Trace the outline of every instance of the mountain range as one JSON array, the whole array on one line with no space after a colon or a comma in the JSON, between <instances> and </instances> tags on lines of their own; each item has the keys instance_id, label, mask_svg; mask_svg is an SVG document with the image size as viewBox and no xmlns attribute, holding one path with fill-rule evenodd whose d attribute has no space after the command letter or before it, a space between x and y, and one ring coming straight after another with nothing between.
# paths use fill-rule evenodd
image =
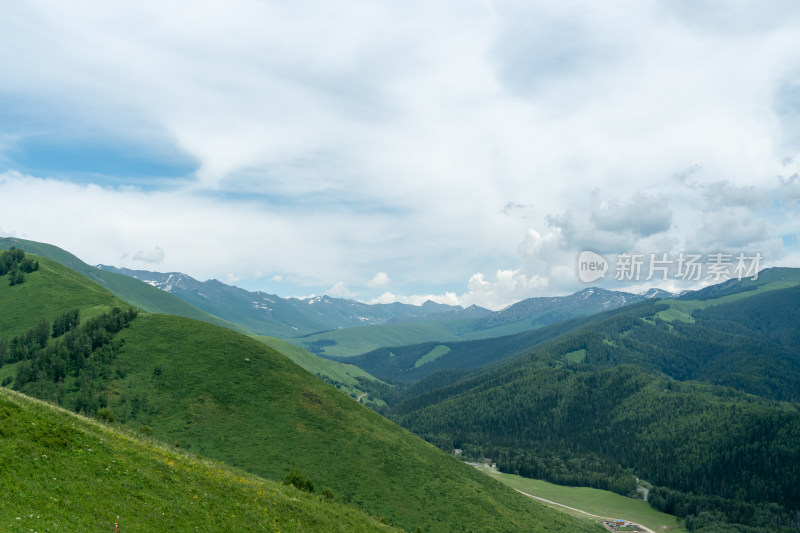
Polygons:
<instances>
[{"instance_id":1,"label":"mountain range","mask_svg":"<svg viewBox=\"0 0 800 533\"><path fill-rule=\"evenodd\" d=\"M733 280L670 300L650 300L580 319L537 330L543 337L515 355L495 359L495 364L474 364L469 371L451 370L453 364L415 380L382 412L443 449L457 448L470 457L492 457L501 470L569 485L587 485L632 495L638 482L630 473L655 485L649 501L657 509L684 518L693 531L791 531L800 526L795 514L800 505L800 383L800 269L775 268L762 271L757 280ZM380 376L397 378L388 364L382 366L352 359ZM472 354L486 353L492 348L472 346ZM413 347L405 347L394 359L413 352ZM458 347L462 354L470 353L470 346Z\"/></svg>"},{"instance_id":2,"label":"mountain range","mask_svg":"<svg viewBox=\"0 0 800 533\"><path fill-rule=\"evenodd\" d=\"M290 478L322 488L330 495L403 528L429 530L543 530L598 531L596 525L545 512L517 494L508 492L453 458L494 462L500 470L572 486L585 485L632 496L646 492L651 506L681 518L688 530L702 532L796 531L800 526L800 470L800 269L774 268L761 271L756 279L732 280L680 295L658 290L639 295L590 287L569 296L527 299L497 312L437 305L377 307L337 298L289 299L246 291L214 281L200 282L179 274L135 273L146 281L89 266L60 249L28 241L4 239L0 248L17 245L39 255L40 270L26 274L23 284L0 282L0 383L149 436L271 480ZM284 339L257 334L247 324L284 331ZM391 423L380 414L435 445L439 451ZM308 371L357 399L347 398ZM326 324L330 330L300 334Z\"/></svg>"},{"instance_id":3,"label":"mountain range","mask_svg":"<svg viewBox=\"0 0 800 533\"><path fill-rule=\"evenodd\" d=\"M212 314L243 326L254 333L282 337L297 337L335 329L419 320L423 321L456 320L486 315L491 311L474 306L468 309L428 301L420 306L399 303L385 304L367 304L349 299L335 298L325 295L306 298L285 298L258 291L252 292L214 280L201 282L183 273L162 273L97 265L98 269L128 276L175 295L187 302Z\"/></svg>"},{"instance_id":4,"label":"mountain range","mask_svg":"<svg viewBox=\"0 0 800 533\"><path fill-rule=\"evenodd\" d=\"M325 295L306 298L282 298L273 294L249 291L214 280L202 282L182 273L162 273L97 265L99 270L132 277L171 294L208 313L243 327L256 334L282 337L319 355L342 357L361 354L380 347L427 341L448 341L498 337L533 329L565 320L614 309L653 297L664 298L674 296L666 291L652 292L646 296L591 287L568 296L530 298L495 312L474 305L466 308L435 303L430 300L419 306L399 303L385 304L368 304L350 299L334 298ZM348 346L352 333L359 341ZM340 331L371 326L369 330Z\"/></svg>"}]
</instances>

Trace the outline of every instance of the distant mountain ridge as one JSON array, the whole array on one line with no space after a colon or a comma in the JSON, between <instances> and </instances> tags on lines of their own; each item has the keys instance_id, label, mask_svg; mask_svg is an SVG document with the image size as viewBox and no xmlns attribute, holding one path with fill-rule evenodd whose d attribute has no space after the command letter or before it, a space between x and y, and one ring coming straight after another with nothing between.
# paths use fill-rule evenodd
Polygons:
<instances>
[{"instance_id":1,"label":"distant mountain ridge","mask_svg":"<svg viewBox=\"0 0 800 533\"><path fill-rule=\"evenodd\" d=\"M475 305L465 308L428 301L420 306L399 303L371 304L324 295L307 298L285 298L260 291L252 292L214 280L202 282L180 272L165 273L97 265L99 270L131 277L167 292L196 307L255 333L289 339L319 355L345 357L364 353L381 347L396 346L399 338L409 336L409 340L400 344L415 344L420 342L470 340L499 337L524 332L559 322L615 309L652 298L670 298L676 295L660 289L654 289L642 294L636 294L590 287L566 296L528 298L496 312ZM371 326L370 331L359 329L364 326Z\"/></svg>"},{"instance_id":2,"label":"distant mountain ridge","mask_svg":"<svg viewBox=\"0 0 800 533\"><path fill-rule=\"evenodd\" d=\"M658 288L652 288L638 294L649 299L670 299L675 298L687 291L675 293L662 289Z\"/></svg>"},{"instance_id":3,"label":"distant mountain ridge","mask_svg":"<svg viewBox=\"0 0 800 533\"><path fill-rule=\"evenodd\" d=\"M243 326L255 333L287 338L298 337L324 331L362 326L423 320L456 320L491 314L489 310L473 306L468 309L429 301L420 306L399 303L383 304L367 304L350 299L336 298L325 295L303 299L282 297L260 291L252 292L214 280L202 282L182 273L163 273L114 267L106 265L96 265L99 269L132 277L170 293L207 312Z\"/></svg>"},{"instance_id":4,"label":"distant mountain ridge","mask_svg":"<svg viewBox=\"0 0 800 533\"><path fill-rule=\"evenodd\" d=\"M171 314L194 319L226 327L235 331L245 332L240 326L226 321L189 304L180 298L140 283L127 276L109 272L90 266L74 255L54 245L17 238L0 238L0 250L14 247L55 261L97 283L121 299L147 312Z\"/></svg>"},{"instance_id":5,"label":"distant mountain ridge","mask_svg":"<svg viewBox=\"0 0 800 533\"><path fill-rule=\"evenodd\" d=\"M538 297L525 299L478 321L476 329L486 329L531 318L533 319L532 326L545 325L568 319L614 309L640 301L646 300L649 296L617 291L612 291L595 287L590 287L567 296L555 297ZM662 290L657 297L664 298L661 294L672 294Z\"/></svg>"}]
</instances>

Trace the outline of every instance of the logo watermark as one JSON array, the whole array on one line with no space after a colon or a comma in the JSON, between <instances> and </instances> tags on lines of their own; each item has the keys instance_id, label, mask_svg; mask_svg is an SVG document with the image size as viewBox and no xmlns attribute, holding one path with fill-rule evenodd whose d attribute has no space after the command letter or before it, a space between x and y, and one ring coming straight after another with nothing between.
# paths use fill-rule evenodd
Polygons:
<instances>
[{"instance_id":1,"label":"logo watermark","mask_svg":"<svg viewBox=\"0 0 800 533\"><path fill-rule=\"evenodd\" d=\"M578 276L582 282L589 283L605 278L607 272L609 267L606 259L602 256L593 251L585 250L579 255L578 262Z\"/></svg>"},{"instance_id":2,"label":"logo watermark","mask_svg":"<svg viewBox=\"0 0 800 533\"><path fill-rule=\"evenodd\" d=\"M763 257L760 252L748 253L743 252L733 253L720 252L701 254L682 252L677 254L625 252L612 256L614 279L620 281L628 281L632 282L657 280L664 281L670 280L722 282L731 279L741 280L746 278L757 279ZM585 250L579 254L577 265L578 278L583 282L589 283L606 278L612 269L609 259L591 250Z\"/></svg>"}]
</instances>

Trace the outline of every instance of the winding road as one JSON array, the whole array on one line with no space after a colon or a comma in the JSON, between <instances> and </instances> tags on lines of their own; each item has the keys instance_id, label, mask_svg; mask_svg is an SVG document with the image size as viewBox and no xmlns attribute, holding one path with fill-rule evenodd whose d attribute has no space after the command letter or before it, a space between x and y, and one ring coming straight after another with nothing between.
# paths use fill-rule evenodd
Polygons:
<instances>
[{"instance_id":1,"label":"winding road","mask_svg":"<svg viewBox=\"0 0 800 533\"><path fill-rule=\"evenodd\" d=\"M513 489L518 492L533 499L541 502L571 510L593 518L597 518L603 520L613 520L612 518L594 514L572 507L527 493L518 489ZM630 524L638 529L647 533L656 533L655 531L640 524L629 522Z\"/></svg>"}]
</instances>

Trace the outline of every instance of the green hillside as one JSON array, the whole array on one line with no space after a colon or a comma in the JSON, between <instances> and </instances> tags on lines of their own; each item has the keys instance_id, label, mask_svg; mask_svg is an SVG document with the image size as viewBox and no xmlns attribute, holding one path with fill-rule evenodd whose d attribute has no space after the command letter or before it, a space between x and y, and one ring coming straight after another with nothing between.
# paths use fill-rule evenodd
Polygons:
<instances>
[{"instance_id":1,"label":"green hillside","mask_svg":"<svg viewBox=\"0 0 800 533\"><path fill-rule=\"evenodd\" d=\"M309 373L316 375L333 385L353 398L361 398L361 402L365 404L384 405L382 397L369 393L379 387L390 387L367 372L356 366L327 359L312 354L305 349L278 338L265 336L252 336L257 340L265 344L293 361ZM369 387L370 383L376 386Z\"/></svg>"},{"instance_id":2,"label":"green hillside","mask_svg":"<svg viewBox=\"0 0 800 533\"><path fill-rule=\"evenodd\" d=\"M593 486L627 494L635 488L634 474L656 485L649 502L660 510L687 518L688 529L719 532L723 522L744 524L753 528L766 521L790 526L794 510L800 508L800 378L800 289L792 278L797 271L770 271L761 285L749 290L706 291L715 297L682 301L695 307L687 320L664 320L660 314L675 308L664 302L644 302L594 318L492 368L463 374L441 372L415 384L390 411L398 422L445 449L462 448L468 456L491 457L506 472L546 479L560 484Z\"/></svg>"},{"instance_id":3,"label":"green hillside","mask_svg":"<svg viewBox=\"0 0 800 533\"><path fill-rule=\"evenodd\" d=\"M5 389L0 389L0 515L0 529L9 532L50 531L113 531L117 515L121 532L179 531L301 531L362 532L395 531L355 508L254 476L220 463L196 457L96 422Z\"/></svg>"},{"instance_id":4,"label":"green hillside","mask_svg":"<svg viewBox=\"0 0 800 533\"><path fill-rule=\"evenodd\" d=\"M301 369L287 359L252 339L182 318L149 315L141 317L119 335L125 346L118 357L127 379L116 384L119 400L111 408L132 426L149 425L154 436L209 457L216 458L269 478L282 479L293 465L318 484L329 488L373 514L386 517L403 528L428 527L432 530L449 531L480 526L486 530L532 529L545 511L487 481L483 476L391 423ZM138 411L134 415L131 403L136 394L142 395ZM556 524L564 518L553 515Z\"/></svg>"},{"instance_id":5,"label":"green hillside","mask_svg":"<svg viewBox=\"0 0 800 533\"><path fill-rule=\"evenodd\" d=\"M121 300L80 274L63 267L58 263L42 257L36 257L40 266L40 270L26 275L24 284L10 286L5 276L0 278L0 338L14 336L34 326L43 319L51 323L58 315L75 308L80 309L83 315L88 318L124 304Z\"/></svg>"},{"instance_id":6,"label":"green hillside","mask_svg":"<svg viewBox=\"0 0 800 533\"><path fill-rule=\"evenodd\" d=\"M800 269L784 268L775 268L762 271L758 279L733 280L692 293L686 295L679 299L663 301L669 307L656 315L662 319L671 322L675 321L694 322L692 314L696 311L719 305L732 303L773 291L793 287L800 285Z\"/></svg>"},{"instance_id":7,"label":"green hillside","mask_svg":"<svg viewBox=\"0 0 800 533\"><path fill-rule=\"evenodd\" d=\"M0 317L0 334L15 335L33 327L41 318L51 322L56 316L73 308L79 308L84 319L109 310L113 307L123 305L123 300L143 310L189 317L241 331L239 327L216 318L186 304L175 296L129 277L100 270L85 264L72 254L51 245L16 239L0 239L0 249L23 246L32 254L32 250L45 255L30 256L39 260L41 267L50 272L58 272L59 280L32 273L18 291L13 289L6 283L0 283L0 299L9 298L8 303L16 309L29 309L30 313L6 313ZM264 341L285 354L310 372L321 377L356 398L374 389L362 387L359 380L378 382L375 378L359 368L321 359L291 344L263 336ZM363 397L364 402L379 405L383 403L379 395L369 394ZM0 382L14 371L10 368L0 369ZM108 291L122 296L114 298ZM57 267L66 265L67 269Z\"/></svg>"},{"instance_id":8,"label":"green hillside","mask_svg":"<svg viewBox=\"0 0 800 533\"><path fill-rule=\"evenodd\" d=\"M457 341L461 338L449 328L447 323L433 322L417 322L413 323L378 325L339 329L298 338L286 339L294 344L301 346L316 354L328 357L349 357L365 353L381 347L392 346L401 346L433 341Z\"/></svg>"},{"instance_id":9,"label":"green hillside","mask_svg":"<svg viewBox=\"0 0 800 533\"><path fill-rule=\"evenodd\" d=\"M475 340L495 338L505 336L512 335L528 331L543 326L538 324L534 326L531 319L522 320L489 328L466 332L460 335L461 339L466 340ZM551 323L556 323L559 321L554 321Z\"/></svg>"},{"instance_id":10,"label":"green hillside","mask_svg":"<svg viewBox=\"0 0 800 533\"><path fill-rule=\"evenodd\" d=\"M351 363L379 378L401 386L409 386L432 375L447 370L469 371L489 365L523 352L539 344L589 323L592 318L579 318L503 337L468 341L438 341L387 348L380 348L364 354L345 358L333 358L337 361ZM442 374L432 378L440 383Z\"/></svg>"},{"instance_id":11,"label":"green hillside","mask_svg":"<svg viewBox=\"0 0 800 533\"><path fill-rule=\"evenodd\" d=\"M246 332L241 326L228 322L199 309L168 293L127 276L105 271L88 265L72 254L53 245L16 238L0 238L0 249L18 248L30 253L55 261L95 282L129 304L148 312L178 315L226 327L241 332Z\"/></svg>"},{"instance_id":12,"label":"green hillside","mask_svg":"<svg viewBox=\"0 0 800 533\"><path fill-rule=\"evenodd\" d=\"M181 317L130 312L124 309L82 319L57 337L29 343L9 342L9 353L16 366L11 386L147 433L164 442L271 479L281 480L295 467L319 487L407 530L418 528L427 531L596 531L596 526L560 514L532 502L395 425L304 370L264 344L230 330ZM7 288L13 292L28 291L28 300L43 302L39 312L56 320L67 307L87 298L110 304L118 302L112 295L51 261L22 284ZM16 295L0 299L0 316L25 314ZM47 297L36 293L35 277L54 292ZM39 316L26 320L38 328ZM64 279L80 280L80 285L63 283ZM70 305L47 305L62 300Z\"/></svg>"}]
</instances>

